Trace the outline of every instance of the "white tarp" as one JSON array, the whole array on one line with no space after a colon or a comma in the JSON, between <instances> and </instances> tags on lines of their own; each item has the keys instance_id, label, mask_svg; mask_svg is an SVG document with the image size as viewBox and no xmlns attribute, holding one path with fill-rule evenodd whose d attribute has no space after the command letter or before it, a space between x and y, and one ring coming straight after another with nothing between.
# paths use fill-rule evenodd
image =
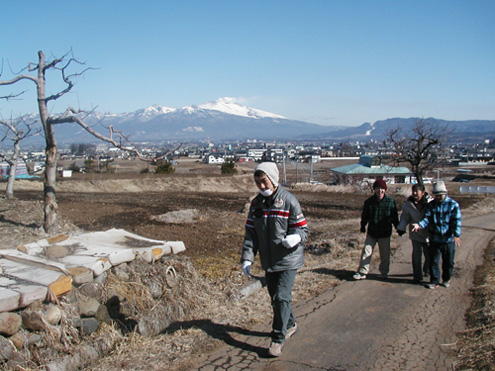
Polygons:
<instances>
[{"instance_id":1,"label":"white tarp","mask_svg":"<svg viewBox=\"0 0 495 371\"><path fill-rule=\"evenodd\" d=\"M52 295L58 296L70 291L72 283L79 284L92 281L94 277L99 275L113 266L132 261L138 257L149 263L153 263L168 254L176 254L185 250L184 242L180 241L165 241L151 239L134 234L121 229L111 229L104 232L93 232L70 236L61 235L20 246L16 249L0 250L0 271L5 279L0 280L0 312L12 310L28 305L33 301Z\"/></svg>"}]
</instances>

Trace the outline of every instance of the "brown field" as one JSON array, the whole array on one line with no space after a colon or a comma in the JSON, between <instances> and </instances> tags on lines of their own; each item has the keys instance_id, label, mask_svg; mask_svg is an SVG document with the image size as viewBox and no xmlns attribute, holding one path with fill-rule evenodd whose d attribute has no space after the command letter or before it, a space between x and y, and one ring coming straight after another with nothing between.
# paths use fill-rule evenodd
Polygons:
<instances>
[{"instance_id":1,"label":"brown field","mask_svg":"<svg viewBox=\"0 0 495 371\"><path fill-rule=\"evenodd\" d=\"M180 321L208 318L239 326L267 321L270 312L265 292L258 292L247 298L242 306L232 299L240 287L248 283L239 270L239 253L243 238L247 204L257 191L252 181L252 170L256 164L241 164L237 175L220 175L220 165L206 165L193 160L179 161L174 174L166 175L138 172L147 166L139 162L120 163L114 174L75 174L70 178L60 178L57 184L57 198L62 231L68 233L78 230L95 231L119 228L154 239L185 241L186 251L170 263L193 270L183 273L189 280L187 308ZM308 221L310 230L306 256L306 266L298 276L294 300L308 299L352 276L364 238L358 231L360 213L363 202L371 194L359 189L297 183L289 188L298 198ZM169 369L183 369L188 366L188 354L209 351L222 343L221 336L207 336L195 326L147 339L136 334L129 335L124 341L118 334L113 354L89 369L159 369L160 365L152 362L159 352L160 362L169 362ZM14 247L18 244L44 238L40 228L42 221L42 180L28 181L17 181L14 192L17 200L1 200L0 231L2 248ZM459 183L448 182L449 193L461 204L463 210L476 210L484 199L484 195L462 195L458 193ZM331 168L346 164L334 162L314 164L315 179L325 183L331 183ZM287 168L288 181L304 180L312 171L307 163L299 168ZM395 198L398 206L402 205L409 191L408 186L390 186L388 193ZM479 179L470 184L495 184L493 180ZM334 272L331 279L318 274L318 270ZM442 175L451 177L456 171L443 169ZM263 274L256 263L253 268L254 275ZM177 303L184 301L177 292ZM395 234L391 244L397 243ZM493 173L491 168L482 171Z\"/></svg>"}]
</instances>

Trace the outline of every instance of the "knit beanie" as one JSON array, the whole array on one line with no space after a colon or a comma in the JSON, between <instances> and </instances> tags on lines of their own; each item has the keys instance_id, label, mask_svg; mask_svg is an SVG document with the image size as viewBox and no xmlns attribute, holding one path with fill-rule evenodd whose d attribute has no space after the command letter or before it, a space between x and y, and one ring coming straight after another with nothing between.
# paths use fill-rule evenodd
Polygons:
<instances>
[{"instance_id":1,"label":"knit beanie","mask_svg":"<svg viewBox=\"0 0 495 371\"><path fill-rule=\"evenodd\" d=\"M373 187L373 189L380 188L387 190L387 186L385 181L382 179L378 179L374 182Z\"/></svg>"},{"instance_id":2,"label":"knit beanie","mask_svg":"<svg viewBox=\"0 0 495 371\"><path fill-rule=\"evenodd\" d=\"M433 184L433 189L432 193L435 194L447 194L447 191L445 183L443 181L439 181Z\"/></svg>"},{"instance_id":3,"label":"knit beanie","mask_svg":"<svg viewBox=\"0 0 495 371\"><path fill-rule=\"evenodd\" d=\"M277 166L274 162L263 162L256 166L254 170L255 173L259 170L266 174L272 183L274 187L277 187L279 182L279 172Z\"/></svg>"}]
</instances>

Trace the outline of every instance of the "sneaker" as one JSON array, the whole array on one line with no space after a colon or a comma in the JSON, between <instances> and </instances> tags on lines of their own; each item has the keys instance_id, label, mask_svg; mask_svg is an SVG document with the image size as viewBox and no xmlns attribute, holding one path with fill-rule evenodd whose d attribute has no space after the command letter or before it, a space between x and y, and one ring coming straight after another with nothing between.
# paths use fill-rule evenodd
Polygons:
<instances>
[{"instance_id":1,"label":"sneaker","mask_svg":"<svg viewBox=\"0 0 495 371\"><path fill-rule=\"evenodd\" d=\"M449 281L445 281L442 283L442 287L443 285L446 289L447 288L450 286L450 280Z\"/></svg>"},{"instance_id":2,"label":"sneaker","mask_svg":"<svg viewBox=\"0 0 495 371\"><path fill-rule=\"evenodd\" d=\"M272 341L268 350L268 354L272 357L278 357L281 355L282 351L283 344L281 343L277 343Z\"/></svg>"},{"instance_id":3,"label":"sneaker","mask_svg":"<svg viewBox=\"0 0 495 371\"><path fill-rule=\"evenodd\" d=\"M353 275L353 279L355 280L359 280L366 279L366 275L362 274L358 272L357 272Z\"/></svg>"},{"instance_id":4,"label":"sneaker","mask_svg":"<svg viewBox=\"0 0 495 371\"><path fill-rule=\"evenodd\" d=\"M297 323L294 323L294 324L291 328L287 329L286 335L285 338L286 340L290 338L293 334L294 335L298 328Z\"/></svg>"},{"instance_id":5,"label":"sneaker","mask_svg":"<svg viewBox=\"0 0 495 371\"><path fill-rule=\"evenodd\" d=\"M424 286L427 288L430 289L436 289L438 286L438 284L428 284Z\"/></svg>"}]
</instances>

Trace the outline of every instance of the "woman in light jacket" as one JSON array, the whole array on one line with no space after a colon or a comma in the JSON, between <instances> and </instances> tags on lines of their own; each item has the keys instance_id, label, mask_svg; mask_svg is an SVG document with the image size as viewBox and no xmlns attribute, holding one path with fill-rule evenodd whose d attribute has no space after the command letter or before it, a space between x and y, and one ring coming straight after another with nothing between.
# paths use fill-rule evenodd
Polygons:
<instances>
[{"instance_id":1,"label":"woman in light jacket","mask_svg":"<svg viewBox=\"0 0 495 371\"><path fill-rule=\"evenodd\" d=\"M423 279L423 275L427 276L429 272L430 266L428 247L428 229L421 229L416 232L412 232L412 224L416 223L422 219L426 211L428 203L434 199L425 191L424 185L416 184L412 188L412 194L406 201L403 206L399 224L397 228L399 235L403 235L405 233L407 225L409 225L409 237L412 242L412 259L414 282L419 284ZM422 258L423 254L425 258L423 266L422 265Z\"/></svg>"}]
</instances>

